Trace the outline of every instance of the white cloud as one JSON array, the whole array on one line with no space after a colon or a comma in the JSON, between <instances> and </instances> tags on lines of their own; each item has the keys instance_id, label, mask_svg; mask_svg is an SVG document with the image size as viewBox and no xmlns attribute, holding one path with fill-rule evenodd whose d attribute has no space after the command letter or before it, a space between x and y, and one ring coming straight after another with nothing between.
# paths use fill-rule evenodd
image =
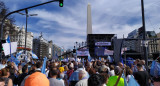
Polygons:
<instances>
[{"instance_id":1,"label":"white cloud","mask_svg":"<svg viewBox=\"0 0 160 86\"><path fill-rule=\"evenodd\" d=\"M44 31L45 35L45 37L49 40L54 40L52 41L62 46L64 46L63 45L68 48L72 46L73 46L75 41L81 41L79 42L86 40L86 38L82 38L82 37L86 37L86 29L87 23L86 25L87 17L87 6L88 2L91 3L92 15L92 23L93 33L104 34L116 34L121 38L123 37L123 33L127 38L127 34L132 31L132 30L137 29L142 26L141 17L141 1L139 0L88 0L75 0L78 2L74 5L72 5L68 3L72 3L73 0L65 0L64 7L58 9L48 10L49 8L40 9L36 9L30 10L30 14L35 13L39 15L35 18L38 19L38 22L35 22L34 26L30 25L30 29L33 26L35 30L37 25L38 26L46 30L47 31L56 31L60 32L58 33L51 34L51 35ZM146 29L149 30L155 30L158 34L159 30L160 24L159 25L160 19L160 10L159 12L160 5L159 7L160 2L157 0L145 0L145 5L144 3L145 8L146 24ZM74 35L72 36L67 36L62 34ZM42 2L47 1L49 0L40 0ZM36 29L40 30L39 28Z\"/></svg>"}]
</instances>

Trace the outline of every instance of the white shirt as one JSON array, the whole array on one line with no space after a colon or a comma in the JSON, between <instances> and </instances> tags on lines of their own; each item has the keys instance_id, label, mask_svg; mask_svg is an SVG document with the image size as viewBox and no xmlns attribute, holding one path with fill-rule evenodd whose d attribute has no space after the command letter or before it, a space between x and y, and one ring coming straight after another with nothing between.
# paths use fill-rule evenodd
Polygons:
<instances>
[{"instance_id":1,"label":"white shirt","mask_svg":"<svg viewBox=\"0 0 160 86\"><path fill-rule=\"evenodd\" d=\"M88 86L88 79L82 79L84 80L79 80L81 81L77 82L75 86Z\"/></svg>"},{"instance_id":2,"label":"white shirt","mask_svg":"<svg viewBox=\"0 0 160 86\"><path fill-rule=\"evenodd\" d=\"M0 70L4 68L6 67L4 66L8 66L6 64L2 65L4 64L0 64Z\"/></svg>"},{"instance_id":3,"label":"white shirt","mask_svg":"<svg viewBox=\"0 0 160 86\"><path fill-rule=\"evenodd\" d=\"M114 70L111 70L111 72L110 70L108 74L111 76L115 76L115 74Z\"/></svg>"}]
</instances>

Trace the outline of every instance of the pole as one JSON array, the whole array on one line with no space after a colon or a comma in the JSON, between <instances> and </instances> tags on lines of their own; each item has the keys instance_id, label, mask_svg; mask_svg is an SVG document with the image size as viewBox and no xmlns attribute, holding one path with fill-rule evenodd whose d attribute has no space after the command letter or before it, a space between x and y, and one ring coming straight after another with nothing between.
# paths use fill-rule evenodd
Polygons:
<instances>
[{"instance_id":1,"label":"pole","mask_svg":"<svg viewBox=\"0 0 160 86\"><path fill-rule=\"evenodd\" d=\"M27 52L26 53L26 48L27 36L27 26L28 14L28 10L27 9L25 10L26 14L26 24L25 37L25 56Z\"/></svg>"},{"instance_id":2,"label":"pole","mask_svg":"<svg viewBox=\"0 0 160 86\"><path fill-rule=\"evenodd\" d=\"M145 21L144 8L144 4L143 0L141 0L141 7L142 13L142 17L143 31L143 40L145 43L146 39L146 34L145 25ZM144 56L143 60L144 58L146 63L147 69L148 72L148 53L147 55L148 51L147 53L147 48L144 44L143 47L144 52Z\"/></svg>"},{"instance_id":3,"label":"pole","mask_svg":"<svg viewBox=\"0 0 160 86\"><path fill-rule=\"evenodd\" d=\"M40 6L46 4L57 1L60 1L58 0L53 0L39 4L35 5L25 8L14 11L9 13L3 17L1 27L1 34L0 41L1 41L3 37L2 38L3 34L3 26L6 18L10 15L14 13L15 13L25 10L29 9ZM0 60L2 57L2 50L1 53Z\"/></svg>"}]
</instances>

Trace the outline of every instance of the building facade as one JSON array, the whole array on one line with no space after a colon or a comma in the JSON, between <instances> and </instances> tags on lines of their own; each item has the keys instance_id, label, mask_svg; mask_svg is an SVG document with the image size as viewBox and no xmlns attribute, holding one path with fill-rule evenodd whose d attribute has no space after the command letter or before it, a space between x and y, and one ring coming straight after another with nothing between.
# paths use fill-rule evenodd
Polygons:
<instances>
[{"instance_id":1,"label":"building facade","mask_svg":"<svg viewBox=\"0 0 160 86\"><path fill-rule=\"evenodd\" d=\"M24 49L25 47L25 30L23 26L21 30L20 27L16 26L13 28L15 28L15 32L11 33L13 34L9 34L10 36L11 43L12 42L17 42L17 45L18 49ZM27 32L27 37L26 46L27 50L32 50L33 42L33 33L31 32Z\"/></svg>"},{"instance_id":2,"label":"building facade","mask_svg":"<svg viewBox=\"0 0 160 86\"><path fill-rule=\"evenodd\" d=\"M137 30L135 30L130 33L129 33L127 38L129 39L133 39L131 38L136 39L138 40L125 40L124 45L125 46L129 49L137 52L143 52L143 43L144 45L142 38L143 40L143 34L142 29L144 28L140 28ZM153 55L151 54L157 52L158 48L157 50L158 45L157 40L156 40L152 38L157 38L157 36L155 32L156 31L146 31L146 38L150 40L147 40L145 43L145 44L147 48L148 54L151 55Z\"/></svg>"},{"instance_id":3,"label":"building facade","mask_svg":"<svg viewBox=\"0 0 160 86\"><path fill-rule=\"evenodd\" d=\"M41 59L45 57L49 58L49 45L47 40L43 38L42 34L40 34L42 35L37 38L33 39L33 52Z\"/></svg>"}]
</instances>

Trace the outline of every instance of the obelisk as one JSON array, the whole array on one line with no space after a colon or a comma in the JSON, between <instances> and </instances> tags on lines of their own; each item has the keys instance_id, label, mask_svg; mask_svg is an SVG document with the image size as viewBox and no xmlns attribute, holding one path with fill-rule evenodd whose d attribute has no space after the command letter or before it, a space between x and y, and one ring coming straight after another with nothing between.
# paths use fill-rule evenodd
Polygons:
<instances>
[{"instance_id":1,"label":"obelisk","mask_svg":"<svg viewBox=\"0 0 160 86\"><path fill-rule=\"evenodd\" d=\"M92 19L91 16L92 18L91 13L91 7L90 3L88 3L87 10L87 35L90 34L92 34Z\"/></svg>"}]
</instances>

